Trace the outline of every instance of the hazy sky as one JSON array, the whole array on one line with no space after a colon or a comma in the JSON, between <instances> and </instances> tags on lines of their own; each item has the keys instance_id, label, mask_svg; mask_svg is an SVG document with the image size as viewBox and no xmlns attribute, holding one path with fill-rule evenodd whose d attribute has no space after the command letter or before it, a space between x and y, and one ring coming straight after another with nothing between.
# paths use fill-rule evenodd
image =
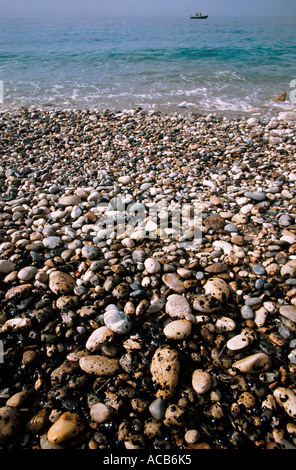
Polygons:
<instances>
[{"instance_id":1,"label":"hazy sky","mask_svg":"<svg viewBox=\"0 0 296 470\"><path fill-rule=\"evenodd\" d=\"M296 0L0 0L0 17L71 17L90 17L115 16L140 16L144 15L157 16L186 16L197 11L211 15L279 15L296 16Z\"/></svg>"}]
</instances>

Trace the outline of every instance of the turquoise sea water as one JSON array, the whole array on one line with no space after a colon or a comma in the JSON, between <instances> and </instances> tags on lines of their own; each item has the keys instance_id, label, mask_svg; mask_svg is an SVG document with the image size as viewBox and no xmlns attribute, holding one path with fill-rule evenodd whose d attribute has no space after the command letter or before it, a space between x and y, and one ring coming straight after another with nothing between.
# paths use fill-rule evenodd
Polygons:
<instances>
[{"instance_id":1,"label":"turquoise sea water","mask_svg":"<svg viewBox=\"0 0 296 470\"><path fill-rule=\"evenodd\" d=\"M257 109L270 110L276 105L268 101L285 90L288 92L287 101L279 107L289 107L290 82L296 78L296 37L295 18L258 18L210 17L206 20L189 20L190 13L181 18L107 18L84 20L40 20L0 19L0 78L4 85L4 107L14 108L20 106L101 109L124 109L140 106L146 109L175 110L187 109L200 112L218 112L231 111L255 113Z\"/></svg>"}]
</instances>

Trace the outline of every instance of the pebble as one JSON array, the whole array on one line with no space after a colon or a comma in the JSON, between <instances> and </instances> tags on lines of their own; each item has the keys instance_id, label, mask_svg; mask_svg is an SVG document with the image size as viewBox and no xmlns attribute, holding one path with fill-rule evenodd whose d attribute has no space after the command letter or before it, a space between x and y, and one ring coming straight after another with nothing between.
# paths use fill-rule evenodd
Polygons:
<instances>
[{"instance_id":1,"label":"pebble","mask_svg":"<svg viewBox=\"0 0 296 470\"><path fill-rule=\"evenodd\" d=\"M111 408L107 406L103 403L95 403L90 409L90 415L91 417L96 423L101 424L106 422L110 420L112 416L112 412Z\"/></svg>"},{"instance_id":2,"label":"pebble","mask_svg":"<svg viewBox=\"0 0 296 470\"><path fill-rule=\"evenodd\" d=\"M292 390L285 387L277 387L273 392L273 394L278 404L283 407L285 411L291 418L295 419L296 415L296 396L294 392Z\"/></svg>"},{"instance_id":3,"label":"pebble","mask_svg":"<svg viewBox=\"0 0 296 470\"><path fill-rule=\"evenodd\" d=\"M195 391L198 395L202 395L206 393L212 388L213 382L212 377L210 373L201 369L197 369L193 372L192 377L192 386Z\"/></svg>"},{"instance_id":4,"label":"pebble","mask_svg":"<svg viewBox=\"0 0 296 470\"><path fill-rule=\"evenodd\" d=\"M218 318L215 324L217 330L220 331L226 331L230 332L235 330L237 326L236 322L232 319L228 317L224 316L222 316Z\"/></svg>"},{"instance_id":5,"label":"pebble","mask_svg":"<svg viewBox=\"0 0 296 470\"><path fill-rule=\"evenodd\" d=\"M244 193L244 197L252 199L252 200L260 202L265 200L266 198L266 193L262 191L247 191Z\"/></svg>"},{"instance_id":6,"label":"pebble","mask_svg":"<svg viewBox=\"0 0 296 470\"><path fill-rule=\"evenodd\" d=\"M157 349L152 357L150 369L152 377L152 381L156 383L158 387L156 394L157 398L169 399L173 397L178 383L180 367L178 352L174 349L167 345L163 345L158 348Z\"/></svg>"},{"instance_id":7,"label":"pebble","mask_svg":"<svg viewBox=\"0 0 296 470\"><path fill-rule=\"evenodd\" d=\"M166 407L165 401L161 398L156 398L149 406L149 411L153 418L154 418L157 420L162 420L164 416Z\"/></svg>"},{"instance_id":8,"label":"pebble","mask_svg":"<svg viewBox=\"0 0 296 470\"><path fill-rule=\"evenodd\" d=\"M217 311L221 309L221 304L219 300L215 297L209 294L200 294L194 296L193 305L193 309L203 313L212 313Z\"/></svg>"},{"instance_id":9,"label":"pebble","mask_svg":"<svg viewBox=\"0 0 296 470\"><path fill-rule=\"evenodd\" d=\"M114 358L110 358L102 355L88 355L81 357L79 361L79 365L82 370L88 374L98 376L104 376L111 377L115 375L119 370L119 363L118 359Z\"/></svg>"},{"instance_id":10,"label":"pebble","mask_svg":"<svg viewBox=\"0 0 296 470\"><path fill-rule=\"evenodd\" d=\"M8 406L4 406L0 408L0 440L1 444L5 444L7 440L17 435L20 430L22 423L21 416L19 412L15 407Z\"/></svg>"},{"instance_id":11,"label":"pebble","mask_svg":"<svg viewBox=\"0 0 296 470\"><path fill-rule=\"evenodd\" d=\"M1 259L0 262L0 273L5 274L7 274L15 270L15 264L8 260Z\"/></svg>"},{"instance_id":12,"label":"pebble","mask_svg":"<svg viewBox=\"0 0 296 470\"><path fill-rule=\"evenodd\" d=\"M37 273L38 269L36 267L32 266L27 266L19 271L18 274L18 278L23 281L29 281L34 278Z\"/></svg>"},{"instance_id":13,"label":"pebble","mask_svg":"<svg viewBox=\"0 0 296 470\"><path fill-rule=\"evenodd\" d=\"M144 265L149 274L154 274L160 271L161 267L160 263L155 259L151 258L149 258L145 260Z\"/></svg>"},{"instance_id":14,"label":"pebble","mask_svg":"<svg viewBox=\"0 0 296 470\"><path fill-rule=\"evenodd\" d=\"M111 304L106 308L106 312L104 314L104 322L107 327L114 332L118 334L125 334L130 331L131 327L132 327L132 323L128 316L122 311L118 309L116 305Z\"/></svg>"},{"instance_id":15,"label":"pebble","mask_svg":"<svg viewBox=\"0 0 296 470\"><path fill-rule=\"evenodd\" d=\"M87 350L93 352L99 349L102 344L107 343L113 340L114 338L114 333L112 330L105 326L101 326L94 331L93 332L89 337L87 341L85 346Z\"/></svg>"},{"instance_id":16,"label":"pebble","mask_svg":"<svg viewBox=\"0 0 296 470\"><path fill-rule=\"evenodd\" d=\"M47 434L48 441L53 444L59 444L63 442L78 436L84 431L85 425L82 419L78 414L70 412L64 412L58 419L50 428Z\"/></svg>"},{"instance_id":17,"label":"pebble","mask_svg":"<svg viewBox=\"0 0 296 470\"><path fill-rule=\"evenodd\" d=\"M295 323L296 323L296 306L290 305L282 305L279 309L279 313L284 317L290 320Z\"/></svg>"},{"instance_id":18,"label":"pebble","mask_svg":"<svg viewBox=\"0 0 296 470\"><path fill-rule=\"evenodd\" d=\"M252 267L254 273L258 275L264 275L265 273L265 268L262 266L258 265L254 265L253 268Z\"/></svg>"},{"instance_id":19,"label":"pebble","mask_svg":"<svg viewBox=\"0 0 296 470\"><path fill-rule=\"evenodd\" d=\"M190 321L183 319L179 320L176 320L171 322L166 325L163 331L164 335L169 339L176 340L183 340L190 336L192 328L192 324Z\"/></svg>"},{"instance_id":20,"label":"pebble","mask_svg":"<svg viewBox=\"0 0 296 470\"><path fill-rule=\"evenodd\" d=\"M60 237L56 236L47 236L49 237L45 237L42 242L44 246L45 247L49 249L54 249L58 247L60 245L61 241Z\"/></svg>"},{"instance_id":21,"label":"pebble","mask_svg":"<svg viewBox=\"0 0 296 470\"><path fill-rule=\"evenodd\" d=\"M185 297L181 295L176 294L172 294L167 297L167 300L165 306L165 310L168 315L173 318L177 318L176 317L181 319L185 318L185 319L192 313L192 309L189 303Z\"/></svg>"},{"instance_id":22,"label":"pebble","mask_svg":"<svg viewBox=\"0 0 296 470\"><path fill-rule=\"evenodd\" d=\"M228 340L226 344L228 349L231 351L239 351L246 348L249 344L249 340L247 336L243 334L238 334Z\"/></svg>"},{"instance_id":23,"label":"pebble","mask_svg":"<svg viewBox=\"0 0 296 470\"><path fill-rule=\"evenodd\" d=\"M222 302L226 302L229 297L230 291L229 287L225 281L224 280L217 277L217 278L209 278L204 286L204 288L206 295L210 295L218 299L218 300Z\"/></svg>"},{"instance_id":24,"label":"pebble","mask_svg":"<svg viewBox=\"0 0 296 470\"><path fill-rule=\"evenodd\" d=\"M49 274L49 289L55 294L60 296L64 295L68 295L72 293L74 288L76 284L74 279L68 274L60 271L54 271Z\"/></svg>"},{"instance_id":25,"label":"pebble","mask_svg":"<svg viewBox=\"0 0 296 470\"><path fill-rule=\"evenodd\" d=\"M82 256L90 260L94 260L98 257L100 253L100 249L98 247L91 245L85 245L82 249Z\"/></svg>"},{"instance_id":26,"label":"pebble","mask_svg":"<svg viewBox=\"0 0 296 470\"><path fill-rule=\"evenodd\" d=\"M271 364L271 360L269 356L265 353L259 352L246 357L233 363L232 368L236 369L242 373L260 373L269 370Z\"/></svg>"},{"instance_id":27,"label":"pebble","mask_svg":"<svg viewBox=\"0 0 296 470\"><path fill-rule=\"evenodd\" d=\"M169 427L173 426L177 427L181 427L184 425L185 417L185 410L184 408L180 406L175 404L170 404L167 408L165 412L164 420L163 421L164 425Z\"/></svg>"},{"instance_id":28,"label":"pebble","mask_svg":"<svg viewBox=\"0 0 296 470\"><path fill-rule=\"evenodd\" d=\"M166 285L172 290L176 292L181 293L185 292L184 282L183 282L177 274L173 273L167 273L162 276L162 279L165 285Z\"/></svg>"}]
</instances>

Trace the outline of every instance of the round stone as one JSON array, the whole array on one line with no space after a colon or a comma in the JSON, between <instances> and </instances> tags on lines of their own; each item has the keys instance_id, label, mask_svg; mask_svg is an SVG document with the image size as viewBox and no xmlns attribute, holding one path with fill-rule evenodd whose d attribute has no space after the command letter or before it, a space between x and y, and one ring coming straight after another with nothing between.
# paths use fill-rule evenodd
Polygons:
<instances>
[{"instance_id":1,"label":"round stone","mask_svg":"<svg viewBox=\"0 0 296 470\"><path fill-rule=\"evenodd\" d=\"M18 277L19 279L24 281L28 281L34 278L38 270L36 267L32 266L27 266L19 271L18 273Z\"/></svg>"},{"instance_id":2,"label":"round stone","mask_svg":"<svg viewBox=\"0 0 296 470\"><path fill-rule=\"evenodd\" d=\"M48 236L50 237L45 237L42 242L44 246L45 247L49 249L53 249L57 248L60 244L61 242L61 238L57 236Z\"/></svg>"},{"instance_id":3,"label":"round stone","mask_svg":"<svg viewBox=\"0 0 296 470\"><path fill-rule=\"evenodd\" d=\"M0 273L5 274L7 274L15 270L15 264L9 260L1 259L0 262Z\"/></svg>"},{"instance_id":4,"label":"round stone","mask_svg":"<svg viewBox=\"0 0 296 470\"><path fill-rule=\"evenodd\" d=\"M192 386L196 393L200 395L204 394L210 390L212 386L213 382L212 378L209 372L205 371L201 369L197 369L193 372L192 377Z\"/></svg>"},{"instance_id":5,"label":"round stone","mask_svg":"<svg viewBox=\"0 0 296 470\"><path fill-rule=\"evenodd\" d=\"M81 255L87 259L92 260L96 259L99 255L100 254L100 250L97 246L89 245L85 245L82 249L81 253L83 254Z\"/></svg>"},{"instance_id":6,"label":"round stone","mask_svg":"<svg viewBox=\"0 0 296 470\"><path fill-rule=\"evenodd\" d=\"M211 313L215 312L221 308L221 303L217 298L212 295L208 294L199 294L194 296L193 301L193 309L203 313Z\"/></svg>"},{"instance_id":7,"label":"round stone","mask_svg":"<svg viewBox=\"0 0 296 470\"><path fill-rule=\"evenodd\" d=\"M172 404L167 407L165 414L163 422L165 426L172 427L170 426L180 427L184 425L185 415L185 410L184 408L180 406L175 404Z\"/></svg>"},{"instance_id":8,"label":"round stone","mask_svg":"<svg viewBox=\"0 0 296 470\"><path fill-rule=\"evenodd\" d=\"M234 331L236 328L236 322L232 319L228 317L224 316L220 316L222 317L218 318L215 325L217 330L221 332L222 331Z\"/></svg>"},{"instance_id":9,"label":"round stone","mask_svg":"<svg viewBox=\"0 0 296 470\"><path fill-rule=\"evenodd\" d=\"M227 348L231 351L238 351L243 349L249 345L249 341L247 336L243 334L238 334L240 335L236 335L227 341Z\"/></svg>"},{"instance_id":10,"label":"round stone","mask_svg":"<svg viewBox=\"0 0 296 470\"><path fill-rule=\"evenodd\" d=\"M86 343L86 349L90 351L96 351L102 344L110 342L114 337L114 332L107 327L103 326L98 328L91 334Z\"/></svg>"},{"instance_id":11,"label":"round stone","mask_svg":"<svg viewBox=\"0 0 296 470\"><path fill-rule=\"evenodd\" d=\"M181 295L177 294L172 294L167 297L166 305L165 306L165 310L168 315L173 318L181 318L179 319L185 318L192 313L192 310L189 303L185 297Z\"/></svg>"},{"instance_id":12,"label":"round stone","mask_svg":"<svg viewBox=\"0 0 296 470\"><path fill-rule=\"evenodd\" d=\"M54 271L50 273L49 278L49 287L51 291L60 296L71 294L76 285L76 283L74 279L68 274L61 271Z\"/></svg>"},{"instance_id":13,"label":"round stone","mask_svg":"<svg viewBox=\"0 0 296 470\"><path fill-rule=\"evenodd\" d=\"M264 275L266 272L264 267L260 265L254 265L252 269L253 269L253 272L257 275Z\"/></svg>"},{"instance_id":14,"label":"round stone","mask_svg":"<svg viewBox=\"0 0 296 470\"><path fill-rule=\"evenodd\" d=\"M227 283L224 280L217 277L216 277L208 279L208 280L204 286L204 288L206 295L210 295L222 302L224 302L228 300L230 294L230 290Z\"/></svg>"},{"instance_id":15,"label":"round stone","mask_svg":"<svg viewBox=\"0 0 296 470\"><path fill-rule=\"evenodd\" d=\"M183 282L177 274L173 273L167 273L162 276L162 279L164 283L165 284L172 290L176 292L181 293L185 291L184 283Z\"/></svg>"},{"instance_id":16,"label":"round stone","mask_svg":"<svg viewBox=\"0 0 296 470\"><path fill-rule=\"evenodd\" d=\"M122 311L118 309L116 305L110 304L106 309L104 316L104 322L107 327L114 332L120 334L125 334L130 331L132 325L131 321L127 315Z\"/></svg>"},{"instance_id":17,"label":"round stone","mask_svg":"<svg viewBox=\"0 0 296 470\"><path fill-rule=\"evenodd\" d=\"M155 259L153 258L149 258L145 260L144 265L148 273L153 274L154 274L160 271L161 267L160 263Z\"/></svg>"},{"instance_id":18,"label":"round stone","mask_svg":"<svg viewBox=\"0 0 296 470\"><path fill-rule=\"evenodd\" d=\"M183 340L190 336L192 328L192 323L189 321L185 319L179 319L181 320L176 320L171 322L165 326L163 332L168 339L179 340Z\"/></svg>"},{"instance_id":19,"label":"round stone","mask_svg":"<svg viewBox=\"0 0 296 470\"><path fill-rule=\"evenodd\" d=\"M21 425L21 417L17 409L13 407L9 406L5 406L0 408L0 441L8 439L16 435L20 431Z\"/></svg>"},{"instance_id":20,"label":"round stone","mask_svg":"<svg viewBox=\"0 0 296 470\"><path fill-rule=\"evenodd\" d=\"M93 420L97 423L101 424L104 423L109 420L112 416L112 412L111 408L106 405L102 403L95 403L90 409L90 415Z\"/></svg>"}]
</instances>

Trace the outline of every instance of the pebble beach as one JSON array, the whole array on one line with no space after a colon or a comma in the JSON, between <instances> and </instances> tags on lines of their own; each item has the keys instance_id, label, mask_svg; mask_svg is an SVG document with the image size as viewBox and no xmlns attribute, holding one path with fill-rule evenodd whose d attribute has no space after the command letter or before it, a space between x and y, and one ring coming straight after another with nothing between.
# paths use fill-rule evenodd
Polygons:
<instances>
[{"instance_id":1,"label":"pebble beach","mask_svg":"<svg viewBox=\"0 0 296 470\"><path fill-rule=\"evenodd\" d=\"M45 110L22 108L0 113L0 360L0 449L194 450L199 449L296 449L296 140L296 114L293 110L270 117L222 117L215 114L201 115L146 111L140 108L119 111ZM189 218L197 202L201 210L199 246L184 243L194 232L194 219L182 235L161 227L161 221L170 219L169 205L189 208ZM122 220L129 221L124 201L145 210L139 224L125 224L125 230L118 230ZM155 222L149 220L149 207L162 208Z\"/></svg>"}]
</instances>

